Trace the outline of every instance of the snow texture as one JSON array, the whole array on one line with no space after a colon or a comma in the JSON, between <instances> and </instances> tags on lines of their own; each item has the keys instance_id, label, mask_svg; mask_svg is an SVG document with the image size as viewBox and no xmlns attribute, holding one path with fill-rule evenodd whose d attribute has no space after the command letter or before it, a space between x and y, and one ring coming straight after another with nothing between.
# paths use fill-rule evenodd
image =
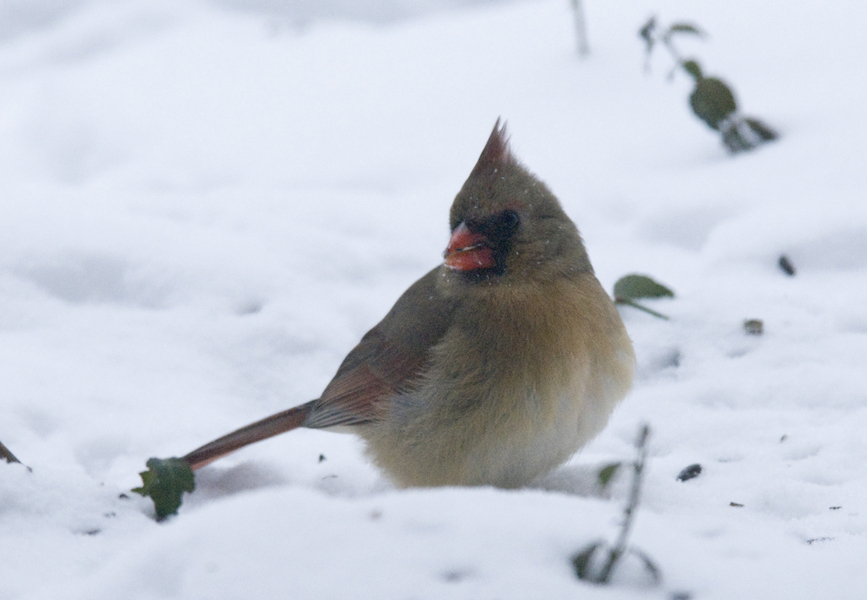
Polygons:
<instances>
[{"instance_id":1,"label":"snow texture","mask_svg":"<svg viewBox=\"0 0 867 600\"><path fill-rule=\"evenodd\" d=\"M352 1L200 0L7 0L0 11L0 440L27 465L0 463L0 599L11 600L374 598L381 599L526 598L863 599L867 590L867 202L864 3L585 1L592 55L577 58L569 2ZM448 236L447 211L499 115L508 120L515 154L554 190L582 232L598 275L608 291L624 273L647 273L675 290L677 298L647 303L672 318L666 322L627 307L621 311L638 353L638 380L605 431L567 464L530 489L395 490L367 461L353 436L302 430L256 444L204 469L178 516L158 525L146 500L129 496L148 457L180 455L225 432L318 395L344 356L408 285L439 262ZM638 28L655 12L663 23L688 19L711 33L707 40L681 40L680 50L732 85L742 108L779 130L782 139L750 153L730 157L716 135L688 112L689 78L668 78L670 57L658 52L647 73ZM632 439L645 421L652 427L649 467L632 542L658 563L665 580L654 588L637 561L624 563L607 589L575 580L569 556L597 539L615 538L628 482L620 478L609 495L595 493L592 481L601 465L633 458ZM676 475L693 462L703 465L701 476L682 483ZM764 335L746 335L742 323L762 318ZM776 262L787 254L797 273L787 277Z\"/></svg>"}]
</instances>

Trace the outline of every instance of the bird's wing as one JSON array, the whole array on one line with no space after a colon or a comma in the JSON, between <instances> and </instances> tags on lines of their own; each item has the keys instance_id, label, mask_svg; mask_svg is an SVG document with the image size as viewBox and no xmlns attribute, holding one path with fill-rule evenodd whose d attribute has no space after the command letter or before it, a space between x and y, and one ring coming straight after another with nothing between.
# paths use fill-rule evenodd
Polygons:
<instances>
[{"instance_id":1,"label":"bird's wing","mask_svg":"<svg viewBox=\"0 0 867 600\"><path fill-rule=\"evenodd\" d=\"M429 351L444 335L450 323L454 305L439 293L435 286L438 269L434 269L408 289L382 321L366 334L346 358L320 398L273 415L215 440L183 456L194 470L242 447L299 427L320 428L368 423L378 419L382 400L410 388L424 370L429 358Z\"/></svg>"},{"instance_id":2,"label":"bird's wing","mask_svg":"<svg viewBox=\"0 0 867 600\"><path fill-rule=\"evenodd\" d=\"M381 322L367 333L345 359L319 400L315 401L304 423L305 427L318 428L369 423L380 418L385 405L380 402L395 394L412 388L428 365L431 348L439 342L450 325L455 304L440 293L435 284L440 270L436 268L412 285L398 300Z\"/></svg>"}]
</instances>

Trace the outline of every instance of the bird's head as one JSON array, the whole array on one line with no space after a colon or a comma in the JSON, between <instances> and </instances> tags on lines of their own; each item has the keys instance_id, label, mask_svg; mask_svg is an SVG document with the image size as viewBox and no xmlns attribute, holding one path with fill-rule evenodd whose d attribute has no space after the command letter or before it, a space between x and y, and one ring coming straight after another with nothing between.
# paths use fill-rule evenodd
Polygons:
<instances>
[{"instance_id":1,"label":"bird's head","mask_svg":"<svg viewBox=\"0 0 867 600\"><path fill-rule=\"evenodd\" d=\"M450 211L451 236L445 254L445 267L463 281L493 284L552 280L567 275L593 271L577 229L556 198L545 185L520 164L510 151L505 125L498 120L473 170L456 197Z\"/></svg>"}]
</instances>

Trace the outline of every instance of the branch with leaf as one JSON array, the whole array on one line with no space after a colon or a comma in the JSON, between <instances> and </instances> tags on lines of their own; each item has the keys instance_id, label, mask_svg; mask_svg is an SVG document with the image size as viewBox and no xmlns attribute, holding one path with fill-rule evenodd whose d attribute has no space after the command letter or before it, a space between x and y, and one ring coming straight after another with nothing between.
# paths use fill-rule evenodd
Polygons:
<instances>
[{"instance_id":1,"label":"branch with leaf","mask_svg":"<svg viewBox=\"0 0 867 600\"><path fill-rule=\"evenodd\" d=\"M616 567L625 556L632 555L639 559L655 583L659 583L661 579L660 569L644 552L627 544L639 503L641 486L647 458L647 444L650 432L649 426L643 425L636 440L637 459L632 463L633 475L629 498L626 506L620 532L615 543L610 546L603 540L592 543L573 556L571 561L576 575L579 579L603 585L609 583ZM607 486L622 464L614 463L603 468L598 475L600 486Z\"/></svg>"},{"instance_id":2,"label":"branch with leaf","mask_svg":"<svg viewBox=\"0 0 867 600\"><path fill-rule=\"evenodd\" d=\"M677 50L674 41L675 37L686 35L701 38L705 37L705 33L693 24L682 22L675 23L667 27L658 26L655 15L639 30L639 35L646 44L646 68L649 69L651 55L654 49L660 45L668 50L675 64L668 76L672 78L680 67L694 80L695 86L689 98L690 105L694 113L712 129L721 133L723 143L730 152L735 153L752 149L763 143L777 139L778 135L775 131L757 118L740 115L733 91L728 84L716 77L706 77L698 61L694 58L684 59Z\"/></svg>"},{"instance_id":3,"label":"branch with leaf","mask_svg":"<svg viewBox=\"0 0 867 600\"><path fill-rule=\"evenodd\" d=\"M633 307L661 319L668 320L667 316L651 309L637 302L642 299L652 299L670 297L674 297L674 291L647 276L634 274L630 274L619 279L614 285L614 298L615 304L626 305Z\"/></svg>"}]
</instances>

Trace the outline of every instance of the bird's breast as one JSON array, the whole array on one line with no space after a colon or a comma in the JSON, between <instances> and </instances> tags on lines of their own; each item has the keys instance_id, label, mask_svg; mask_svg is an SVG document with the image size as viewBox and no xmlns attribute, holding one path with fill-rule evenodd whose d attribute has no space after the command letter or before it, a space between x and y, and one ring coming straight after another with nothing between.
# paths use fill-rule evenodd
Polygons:
<instances>
[{"instance_id":1,"label":"bird's breast","mask_svg":"<svg viewBox=\"0 0 867 600\"><path fill-rule=\"evenodd\" d=\"M594 278L589 286L556 286L549 289L510 290L501 297L479 302L460 312L442 340L432 349L430 365L415 387L390 399L387 416L366 435L372 458L399 483L406 485L474 485L521 486L565 461L604 426L615 404L622 398L631 383L632 347L610 300Z\"/></svg>"}]
</instances>

